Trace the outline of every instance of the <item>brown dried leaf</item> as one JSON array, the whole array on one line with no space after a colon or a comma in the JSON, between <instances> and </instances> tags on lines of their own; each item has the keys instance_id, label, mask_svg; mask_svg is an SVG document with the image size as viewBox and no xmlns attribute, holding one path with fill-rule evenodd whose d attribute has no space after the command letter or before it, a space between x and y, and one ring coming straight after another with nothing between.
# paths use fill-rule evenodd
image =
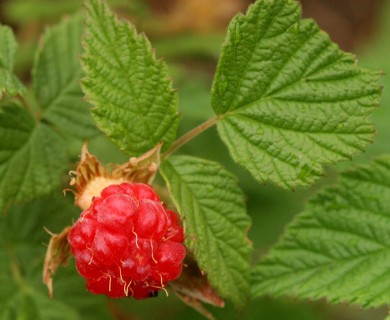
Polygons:
<instances>
[{"instance_id":1,"label":"brown dried leaf","mask_svg":"<svg viewBox=\"0 0 390 320\"><path fill-rule=\"evenodd\" d=\"M70 180L70 185L75 187L77 193L82 192L91 181L97 177L101 177L108 178L108 174L107 171L100 162L95 156L89 153L88 149L88 145L87 140L83 145L80 157L80 161L77 167L76 171L72 171L69 173L75 176Z\"/></svg>"},{"instance_id":2,"label":"brown dried leaf","mask_svg":"<svg viewBox=\"0 0 390 320\"><path fill-rule=\"evenodd\" d=\"M209 319L214 319L213 315L204 307L202 303L206 303L218 307L224 307L224 301L214 290L209 283L206 275L202 273L197 264L196 261L190 258L186 258L185 264L188 266L183 269L182 275L175 281L170 283L170 287L183 302L190 306Z\"/></svg>"},{"instance_id":3,"label":"brown dried leaf","mask_svg":"<svg viewBox=\"0 0 390 320\"><path fill-rule=\"evenodd\" d=\"M121 165L117 165L112 172L112 177L117 178L123 178L127 181L132 182L146 183L150 183L153 179L160 165L160 152L162 143L158 143L155 147L144 154L138 157L133 157L129 159L129 161Z\"/></svg>"},{"instance_id":4,"label":"brown dried leaf","mask_svg":"<svg viewBox=\"0 0 390 320\"><path fill-rule=\"evenodd\" d=\"M62 230L61 234L54 234L45 229L51 236L51 237L46 254L44 264L42 278L43 283L47 285L49 292L51 298L53 295L52 278L59 266L68 264L67 263L71 254L70 247L68 243L67 236L71 228L69 225Z\"/></svg>"}]
</instances>

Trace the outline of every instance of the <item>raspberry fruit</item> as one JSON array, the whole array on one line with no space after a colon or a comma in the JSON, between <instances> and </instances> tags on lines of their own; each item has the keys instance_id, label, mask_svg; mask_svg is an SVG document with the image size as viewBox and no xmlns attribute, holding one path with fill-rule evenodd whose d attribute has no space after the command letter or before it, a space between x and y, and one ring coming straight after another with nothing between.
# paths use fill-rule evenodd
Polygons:
<instances>
[{"instance_id":1,"label":"raspberry fruit","mask_svg":"<svg viewBox=\"0 0 390 320\"><path fill-rule=\"evenodd\" d=\"M72 227L68 235L68 241L75 259L78 272L87 279L86 286L89 291L95 294L104 294L113 298L129 296L140 299L156 296L159 290L163 289L167 283L179 277L182 271L182 263L186 253L182 243L184 239L183 231L176 213L165 208L151 186L140 183L124 183L117 185L111 185L103 189L99 197L94 198L89 208L82 212L81 216Z\"/></svg>"}]
</instances>

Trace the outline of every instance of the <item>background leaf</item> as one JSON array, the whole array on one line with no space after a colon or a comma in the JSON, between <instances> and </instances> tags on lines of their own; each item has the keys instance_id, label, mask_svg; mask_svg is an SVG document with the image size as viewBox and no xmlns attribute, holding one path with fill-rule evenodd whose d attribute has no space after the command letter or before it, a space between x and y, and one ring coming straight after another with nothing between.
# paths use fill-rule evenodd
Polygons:
<instances>
[{"instance_id":1,"label":"background leaf","mask_svg":"<svg viewBox=\"0 0 390 320\"><path fill-rule=\"evenodd\" d=\"M161 169L162 174L167 183L176 206L184 221L187 247L192 251L201 269L205 271L211 284L223 298L231 300L238 305L243 305L248 297L249 289L249 259L251 251L251 245L246 237L246 233L250 225L250 218L246 214L242 192L238 187L234 177L222 168L218 163L188 156L174 156L163 162Z\"/></svg>"},{"instance_id":2,"label":"background leaf","mask_svg":"<svg viewBox=\"0 0 390 320\"><path fill-rule=\"evenodd\" d=\"M0 211L4 208L5 204L18 201L26 201L48 193L55 187L59 185L62 175L67 167L64 161L67 157L63 140L52 128L42 123L37 124L29 113L16 104L10 103L0 108Z\"/></svg>"},{"instance_id":3,"label":"background leaf","mask_svg":"<svg viewBox=\"0 0 390 320\"><path fill-rule=\"evenodd\" d=\"M55 301L31 288L26 288L26 289L15 292L6 302L1 309L0 314L1 319L26 319L49 320L63 320L64 318L72 320L80 319L71 307L65 305L57 301Z\"/></svg>"},{"instance_id":4,"label":"background leaf","mask_svg":"<svg viewBox=\"0 0 390 320\"><path fill-rule=\"evenodd\" d=\"M99 128L106 134L123 150L132 155L139 155L151 149L160 141L164 142L163 149L167 148L175 138L178 121L176 93L172 90L171 83L167 78L167 72L165 64L161 61L156 60L149 42L144 35L137 34L133 26L124 21L120 21L111 13L103 2L98 0L87 1L87 16L85 32L85 44L86 54L83 59L84 68L87 75L83 82L83 89L88 99L95 107L92 111Z\"/></svg>"},{"instance_id":5,"label":"background leaf","mask_svg":"<svg viewBox=\"0 0 390 320\"><path fill-rule=\"evenodd\" d=\"M0 210L10 203L27 201L49 193L61 183L63 174L68 166L69 157L67 150L71 137L83 139L94 136L98 133L91 119L87 105L82 99L83 95L79 81L82 75L82 69L79 61L81 52L81 38L82 22L81 15L77 14L48 29L42 39L41 46L36 54L33 71L33 87L37 101L38 109L33 109L38 119L33 119L31 113L18 105L9 103L2 107L0 115ZM6 62L12 66L12 58L7 56Z\"/></svg>"},{"instance_id":6,"label":"background leaf","mask_svg":"<svg viewBox=\"0 0 390 320\"><path fill-rule=\"evenodd\" d=\"M9 95L11 96L19 94L24 94L25 88L18 79L12 72L13 68L15 55L17 48L17 43L11 28L0 24L0 99L4 95Z\"/></svg>"},{"instance_id":7,"label":"background leaf","mask_svg":"<svg viewBox=\"0 0 390 320\"><path fill-rule=\"evenodd\" d=\"M380 92L378 84L379 74L358 68L354 57L341 51L313 21L300 19L300 5L294 0L258 0L248 11L246 16L237 15L230 24L226 41L224 45L214 81L212 95L212 105L219 118L217 125L220 136L227 145L234 160L247 168L255 178L261 182L270 181L285 188L292 188L309 184L322 175L321 163L326 164L348 159L365 148L372 139L374 132L373 124L365 118L378 103Z\"/></svg>"},{"instance_id":8,"label":"background leaf","mask_svg":"<svg viewBox=\"0 0 390 320\"><path fill-rule=\"evenodd\" d=\"M65 20L53 27L47 29L42 39L41 47L37 50L34 63L33 72L33 87L39 106L42 111L42 118L59 128L66 135L70 135L84 139L96 135L97 131L95 126L91 118L87 103L83 99L83 94L80 87L80 80L83 74L80 62L80 58L82 51L81 43L82 23L82 15L76 14Z\"/></svg>"},{"instance_id":9,"label":"background leaf","mask_svg":"<svg viewBox=\"0 0 390 320\"><path fill-rule=\"evenodd\" d=\"M390 303L390 280L388 276L388 266L390 262L390 156L385 156L372 162L370 166L364 166L342 173L338 186L326 189L311 200L306 210L297 217L287 230L283 237L257 266L254 272L252 295L256 296L267 294L277 295L288 294L303 298L317 299L325 297L332 302L345 301L362 305L366 307L374 307Z\"/></svg>"},{"instance_id":10,"label":"background leaf","mask_svg":"<svg viewBox=\"0 0 390 320\"><path fill-rule=\"evenodd\" d=\"M48 243L50 236L43 230L43 226L54 232L60 231L63 226L72 222L72 216L79 214L79 209L75 208L70 197L64 198L61 193L55 196L45 197L27 204L14 206L9 210L9 214L0 216L0 280L2 284L0 288L0 299L1 303L0 314L0 319L35 319L39 320L66 319L110 319L103 298L92 295L86 291L84 281L78 274L73 263L67 268L60 268L54 279L54 298L50 299L47 289L43 284L41 278L44 257L46 248L42 243Z\"/></svg>"}]
</instances>

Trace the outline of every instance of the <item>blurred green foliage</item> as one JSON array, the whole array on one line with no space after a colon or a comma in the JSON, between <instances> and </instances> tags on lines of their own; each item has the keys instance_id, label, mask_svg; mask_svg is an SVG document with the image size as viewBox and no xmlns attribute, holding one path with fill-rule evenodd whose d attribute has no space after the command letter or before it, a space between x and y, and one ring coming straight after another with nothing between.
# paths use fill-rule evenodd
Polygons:
<instances>
[{"instance_id":1,"label":"blurred green foliage","mask_svg":"<svg viewBox=\"0 0 390 320\"><path fill-rule=\"evenodd\" d=\"M380 15L378 21L377 31L373 39L366 43L361 45L359 56L359 61L362 66L379 70L382 70L384 74L382 82L383 86L383 94L380 108L375 112L373 114L372 118L378 132L373 144L369 147L365 156L360 156L361 159L381 154L390 152L390 107L390 59L389 55L390 51L390 43L388 39L388 34L390 30L390 2L386 1L383 10L380 11Z\"/></svg>"}]
</instances>

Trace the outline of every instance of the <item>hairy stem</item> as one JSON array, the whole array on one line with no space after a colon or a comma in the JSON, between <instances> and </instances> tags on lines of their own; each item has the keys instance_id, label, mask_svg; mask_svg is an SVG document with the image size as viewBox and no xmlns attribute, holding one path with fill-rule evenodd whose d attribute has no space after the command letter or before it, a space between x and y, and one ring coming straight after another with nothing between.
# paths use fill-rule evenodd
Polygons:
<instances>
[{"instance_id":1,"label":"hairy stem","mask_svg":"<svg viewBox=\"0 0 390 320\"><path fill-rule=\"evenodd\" d=\"M177 150L195 137L204 131L216 124L217 120L217 116L214 116L193 129L185 134L175 141L167 151L162 155L162 159L164 159L168 157Z\"/></svg>"}]
</instances>

